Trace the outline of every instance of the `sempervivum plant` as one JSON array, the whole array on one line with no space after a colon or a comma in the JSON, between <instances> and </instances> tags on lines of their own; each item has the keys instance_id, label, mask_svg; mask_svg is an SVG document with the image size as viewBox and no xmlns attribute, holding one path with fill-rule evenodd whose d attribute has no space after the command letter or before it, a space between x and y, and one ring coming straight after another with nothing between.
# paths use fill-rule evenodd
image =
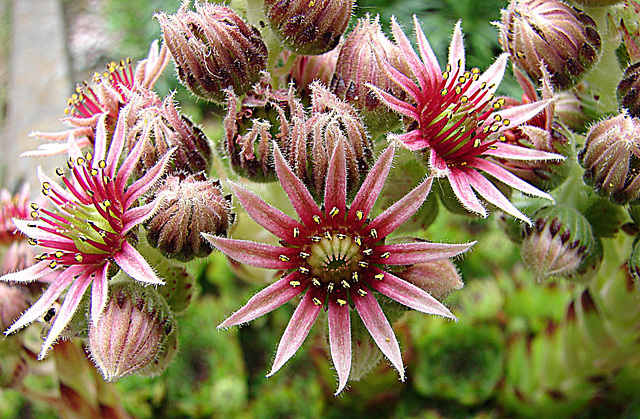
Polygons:
<instances>
[{"instance_id":1,"label":"sempervivum plant","mask_svg":"<svg viewBox=\"0 0 640 419\"><path fill-rule=\"evenodd\" d=\"M432 178L428 178L392 206L372 220L368 218L390 170L394 153L393 145L386 149L371 170L349 206L347 202L347 171L344 141L340 141L334 148L326 177L323 208L318 207L306 186L293 172L276 146L275 161L277 175L300 220L291 218L239 185L233 185L236 196L249 215L263 227L280 238L282 246L205 235L215 247L239 262L265 268L282 270L286 272L280 279L251 298L247 304L217 327L223 328L248 322L269 312L298 296L303 296L289 323L279 344L270 375L279 370L297 351L323 308L328 311L329 338L332 359L339 378L337 394L343 390L349 377L352 361L350 310L355 309L378 346L404 379L404 369L399 346L392 329L376 298L379 293L421 312L456 319L448 309L424 290L394 275L389 268L399 265L410 265L449 258L464 252L474 244L439 244L422 241L385 245L385 238L410 218L418 209L430 191Z\"/></svg>"}]
</instances>

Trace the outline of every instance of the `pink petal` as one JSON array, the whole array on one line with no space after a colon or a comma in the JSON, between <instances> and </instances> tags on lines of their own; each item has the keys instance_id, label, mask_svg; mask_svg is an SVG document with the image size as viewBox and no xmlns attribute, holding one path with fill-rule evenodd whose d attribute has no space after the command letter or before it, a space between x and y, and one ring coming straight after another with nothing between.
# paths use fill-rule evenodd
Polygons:
<instances>
[{"instance_id":1,"label":"pink petal","mask_svg":"<svg viewBox=\"0 0 640 419\"><path fill-rule=\"evenodd\" d=\"M468 166L477 168L486 172L502 182L513 188L517 189L527 194L544 198L554 201L553 197L547 193L540 190L527 183L502 167L492 162L478 158L469 159Z\"/></svg>"},{"instance_id":2,"label":"pink petal","mask_svg":"<svg viewBox=\"0 0 640 419\"><path fill-rule=\"evenodd\" d=\"M400 50L401 56L408 65L418 80L421 90L425 91L428 88L427 83L427 79L428 75L427 70L416 54L408 38L393 16L391 19L391 27L395 42Z\"/></svg>"},{"instance_id":3,"label":"pink petal","mask_svg":"<svg viewBox=\"0 0 640 419\"><path fill-rule=\"evenodd\" d=\"M145 126L143 131L136 142L134 146L127 154L118 171L118 180L122 179L124 181L128 180L135 169L140 162L140 157L150 136L149 132L154 124L148 122ZM126 183L118 183L118 188L123 189L125 184Z\"/></svg>"},{"instance_id":4,"label":"pink petal","mask_svg":"<svg viewBox=\"0 0 640 419\"><path fill-rule=\"evenodd\" d=\"M107 142L105 139L107 138L106 129L106 120L107 114L102 112L97 122L96 129L96 140L94 147L93 153L94 157L92 161L92 167L98 169L98 162L105 159ZM100 141L97 140L100 137Z\"/></svg>"},{"instance_id":5,"label":"pink petal","mask_svg":"<svg viewBox=\"0 0 640 419\"><path fill-rule=\"evenodd\" d=\"M205 233L201 234L219 250L238 262L268 269L293 269L300 266L299 255L299 249L276 246L260 243L250 241L224 238Z\"/></svg>"},{"instance_id":6,"label":"pink petal","mask_svg":"<svg viewBox=\"0 0 640 419\"><path fill-rule=\"evenodd\" d=\"M246 323L276 309L297 296L305 290L308 285L308 281L304 281L302 276L299 272L294 271L256 294L241 308L230 316L219 325L218 329ZM290 285L292 281L299 281L300 285L295 286Z\"/></svg>"},{"instance_id":7,"label":"pink petal","mask_svg":"<svg viewBox=\"0 0 640 419\"><path fill-rule=\"evenodd\" d=\"M374 50L375 56L381 67L386 72L390 79L406 92L410 96L413 101L417 102L422 95L422 93L419 87L413 79L400 72L383 57L380 56L376 49ZM377 87L372 84L366 84L370 89Z\"/></svg>"},{"instance_id":8,"label":"pink petal","mask_svg":"<svg viewBox=\"0 0 640 419\"><path fill-rule=\"evenodd\" d=\"M126 241L124 241L121 246L121 250L113 255L113 257L118 266L128 275L135 280L145 284L164 285L165 283L156 276L153 269L134 247Z\"/></svg>"},{"instance_id":9,"label":"pink petal","mask_svg":"<svg viewBox=\"0 0 640 419\"><path fill-rule=\"evenodd\" d=\"M518 210L492 183L477 172L476 170L471 169L466 171L466 173L472 186L482 198L491 203L505 212L531 225L531 220Z\"/></svg>"},{"instance_id":10,"label":"pink petal","mask_svg":"<svg viewBox=\"0 0 640 419\"><path fill-rule=\"evenodd\" d=\"M160 161L159 161L140 178L127 189L124 198L125 203L123 208L128 208L143 194L153 187L158 180L163 176L166 167L176 147L174 147L166 152ZM123 176L121 176L119 172L117 182L119 190L123 190L128 179Z\"/></svg>"},{"instance_id":11,"label":"pink petal","mask_svg":"<svg viewBox=\"0 0 640 419\"><path fill-rule=\"evenodd\" d=\"M414 215L423 203L429 193L432 184L433 178L429 177L416 187L412 191L375 218L368 226L369 231L373 229L377 230L377 235L380 239L385 237L403 224Z\"/></svg>"},{"instance_id":12,"label":"pink petal","mask_svg":"<svg viewBox=\"0 0 640 419\"><path fill-rule=\"evenodd\" d=\"M405 305L415 310L428 314L434 314L450 318L456 320L455 316L442 304L428 293L414 285L391 274L376 268L375 267L374 272L385 275L382 280L373 279L368 282L370 286L388 297Z\"/></svg>"},{"instance_id":13,"label":"pink petal","mask_svg":"<svg viewBox=\"0 0 640 419\"><path fill-rule=\"evenodd\" d=\"M504 53L499 56L489 68L485 70L476 83L475 82L466 94L470 96L478 90L483 83L486 83L487 94L494 94L503 79L507 63L508 53Z\"/></svg>"},{"instance_id":14,"label":"pink petal","mask_svg":"<svg viewBox=\"0 0 640 419\"><path fill-rule=\"evenodd\" d=\"M454 193L461 204L468 210L476 213L485 218L487 217L487 211L479 201L471 187L469 179L467 177L466 172L455 168L448 177L451 186Z\"/></svg>"},{"instance_id":15,"label":"pink petal","mask_svg":"<svg viewBox=\"0 0 640 419\"><path fill-rule=\"evenodd\" d=\"M304 184L294 173L288 165L282 155L278 146L274 142L274 156L277 175L280 182L295 210L303 223L307 226L311 228L316 225L313 219L314 214L322 218L322 214L310 193Z\"/></svg>"},{"instance_id":16,"label":"pink petal","mask_svg":"<svg viewBox=\"0 0 640 419\"><path fill-rule=\"evenodd\" d=\"M267 203L255 194L247 190L242 186L229 182L236 196L250 217L267 230L278 237L290 243L294 243L298 240L294 236L294 229L299 229L302 227L300 223Z\"/></svg>"},{"instance_id":17,"label":"pink petal","mask_svg":"<svg viewBox=\"0 0 640 419\"><path fill-rule=\"evenodd\" d=\"M334 149L329 163L325 185L325 194L324 198L325 214L326 219L335 219L336 224L339 219L344 220L346 209L347 181L346 158L344 144L343 140L339 139ZM337 215L331 215L334 208L338 210Z\"/></svg>"},{"instance_id":18,"label":"pink petal","mask_svg":"<svg viewBox=\"0 0 640 419\"><path fill-rule=\"evenodd\" d=\"M368 85L372 92L374 92L382 102L386 104L391 109L400 114L416 120L420 119L419 118L419 114L415 106L401 100L377 87L373 85Z\"/></svg>"},{"instance_id":19,"label":"pink petal","mask_svg":"<svg viewBox=\"0 0 640 419\"><path fill-rule=\"evenodd\" d=\"M125 139L125 129L127 125L127 121L126 120L132 106L127 106L120 110L114 132L112 136L108 151L106 155L106 167L105 171L107 176L112 179L114 178L121 154L124 147ZM105 132L105 135L100 137L96 136L95 141L96 143L101 142L107 142L108 140ZM106 148L106 145L100 145L96 148Z\"/></svg>"},{"instance_id":20,"label":"pink petal","mask_svg":"<svg viewBox=\"0 0 640 419\"><path fill-rule=\"evenodd\" d=\"M370 259L370 262L391 265L408 265L425 262L429 262L454 257L466 251L477 242L458 244L434 243L421 241L419 242L404 243L374 246L374 253ZM388 257L382 257L383 255Z\"/></svg>"},{"instance_id":21,"label":"pink petal","mask_svg":"<svg viewBox=\"0 0 640 419\"><path fill-rule=\"evenodd\" d=\"M6 336L34 321L48 310L66 288L70 284L74 281L74 276L82 273L86 268L77 266L68 268L60 273L56 279L50 284L41 296L20 318L15 321L9 329L4 332Z\"/></svg>"},{"instance_id":22,"label":"pink petal","mask_svg":"<svg viewBox=\"0 0 640 419\"><path fill-rule=\"evenodd\" d=\"M98 320L105 306L108 299L108 280L107 273L111 263L106 262L99 271L95 272L96 276L93 280L91 296L91 311L90 316L91 322L95 324Z\"/></svg>"},{"instance_id":23,"label":"pink petal","mask_svg":"<svg viewBox=\"0 0 640 419\"><path fill-rule=\"evenodd\" d=\"M509 120L510 122L508 125L500 124L497 133L510 129L521 124L525 123L542 111L543 111L548 104L552 102L552 100L542 100L535 102L517 106L495 112L494 115L500 115L502 121ZM493 122L493 118L488 118L487 121Z\"/></svg>"},{"instance_id":24,"label":"pink petal","mask_svg":"<svg viewBox=\"0 0 640 419\"><path fill-rule=\"evenodd\" d=\"M302 344L309 332L322 308L322 304L318 304L314 303L314 299L322 298L321 290L312 287L305 295L293 314L291 319L280 341L276 354L272 368L267 377L271 376L276 372L292 357Z\"/></svg>"},{"instance_id":25,"label":"pink petal","mask_svg":"<svg viewBox=\"0 0 640 419\"><path fill-rule=\"evenodd\" d=\"M351 224L355 222L364 223L377 199L384 185L391 167L395 151L395 147L392 143L380 156L368 174L355 197L350 208L347 218L347 223ZM362 211L362 217L358 217L358 211Z\"/></svg>"},{"instance_id":26,"label":"pink petal","mask_svg":"<svg viewBox=\"0 0 640 419\"><path fill-rule=\"evenodd\" d=\"M500 158L527 161L562 161L566 157L559 154L557 154L538 150L506 143L495 143L496 149L489 149L482 153L482 155L487 155Z\"/></svg>"},{"instance_id":27,"label":"pink petal","mask_svg":"<svg viewBox=\"0 0 640 419\"><path fill-rule=\"evenodd\" d=\"M449 176L451 170L444 159L439 156L435 149L431 149L429 157L429 165L431 173L434 177L444 177Z\"/></svg>"},{"instance_id":28,"label":"pink petal","mask_svg":"<svg viewBox=\"0 0 640 419\"><path fill-rule=\"evenodd\" d=\"M460 74L464 73L465 69L465 55L462 31L461 28L461 21L459 20L455 24L452 40L450 44L448 58L448 63L454 71L459 67Z\"/></svg>"},{"instance_id":29,"label":"pink petal","mask_svg":"<svg viewBox=\"0 0 640 419\"><path fill-rule=\"evenodd\" d=\"M76 311L84 293L93 279L88 275L80 275L72 284L64 299L64 301L54 321L37 359L41 360L45 357L47 352L62 332L66 327Z\"/></svg>"},{"instance_id":30,"label":"pink petal","mask_svg":"<svg viewBox=\"0 0 640 419\"><path fill-rule=\"evenodd\" d=\"M6 274L0 277L0 281L16 282L20 282L25 283L34 281L52 272L52 270L49 266L50 261L46 260L45 261L41 261L23 270Z\"/></svg>"},{"instance_id":31,"label":"pink petal","mask_svg":"<svg viewBox=\"0 0 640 419\"><path fill-rule=\"evenodd\" d=\"M403 382L404 380L404 369L400 349L394 333L386 317L372 293L368 292L363 296L353 291L351 295L359 315L374 340L383 353L398 371Z\"/></svg>"},{"instance_id":32,"label":"pink petal","mask_svg":"<svg viewBox=\"0 0 640 419\"><path fill-rule=\"evenodd\" d=\"M416 129L404 134L396 134L390 133L386 136L389 141L394 141L398 142L408 149L414 151L421 150L429 146L428 141L424 137L419 129Z\"/></svg>"},{"instance_id":33,"label":"pink petal","mask_svg":"<svg viewBox=\"0 0 640 419\"><path fill-rule=\"evenodd\" d=\"M423 64L425 68L425 72L429 77L430 81L433 83L439 81L442 77L440 64L419 24L417 17L414 14L413 19L415 32L418 45Z\"/></svg>"},{"instance_id":34,"label":"pink petal","mask_svg":"<svg viewBox=\"0 0 640 419\"><path fill-rule=\"evenodd\" d=\"M153 201L143 205L126 210L122 217L123 227L120 234L125 234L134 227L144 222L155 214L162 201L158 199L154 199Z\"/></svg>"},{"instance_id":35,"label":"pink petal","mask_svg":"<svg viewBox=\"0 0 640 419\"><path fill-rule=\"evenodd\" d=\"M338 376L338 388L334 395L338 394L343 390L347 383L349 377L352 359L350 316L350 309L347 304L340 306L334 299L330 298L329 303L328 319L329 337L330 348L332 360Z\"/></svg>"}]
</instances>

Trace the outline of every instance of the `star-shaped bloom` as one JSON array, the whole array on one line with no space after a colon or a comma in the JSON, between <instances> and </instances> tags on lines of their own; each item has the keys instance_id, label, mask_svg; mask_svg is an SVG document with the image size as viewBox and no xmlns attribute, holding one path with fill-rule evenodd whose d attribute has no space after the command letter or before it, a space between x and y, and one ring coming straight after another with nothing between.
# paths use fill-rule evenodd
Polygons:
<instances>
[{"instance_id":1,"label":"star-shaped bloom","mask_svg":"<svg viewBox=\"0 0 640 419\"><path fill-rule=\"evenodd\" d=\"M98 121L93 154L88 151L83 157L72 135L69 141L70 157L67 163L70 174L61 168L55 170L65 187L58 184L41 172L42 191L55 209L51 211L32 203L32 221L13 219L17 228L28 237L31 244L41 246L49 251L36 256L37 263L26 269L1 276L0 281L28 282L56 274L43 295L4 333L9 334L27 325L45 313L68 287L67 293L48 334L39 357L43 358L48 350L63 331L76 311L87 288L92 284L90 318L93 323L99 318L107 300L110 268L115 264L129 276L143 284L163 285L163 281L158 278L151 267L130 242L132 229L152 215L156 202L138 205L138 199L155 184L162 175L173 151L165 154L155 166L139 179L129 185L129 179L139 161L145 142L140 140L119 164L125 145L127 109L122 109L112 137L108 137L105 120L107 116L103 114Z\"/></svg>"},{"instance_id":2,"label":"star-shaped bloom","mask_svg":"<svg viewBox=\"0 0 640 419\"><path fill-rule=\"evenodd\" d=\"M488 174L509 186L528 194L553 200L550 195L532 186L511 173L490 158L494 157L506 159L534 161L545 160L563 160L564 156L505 143L501 132L526 122L545 108L551 101L545 100L504 109L504 99L494 97L496 90L504 74L508 55L502 54L482 75L477 67L466 71L463 40L460 22L456 24L449 52L448 62L443 72L417 20L414 15L415 29L420 55L416 53L406 35L396 21L392 19L392 31L403 58L413 74L409 76L402 73L385 61L384 66L394 80L408 95L408 102L403 101L374 86L369 86L391 109L413 121L408 132L398 135L390 135L390 139L397 140L410 149L424 151L433 176L448 178L454 193L462 205L470 211L486 217L487 211L476 195L515 217L530 223L530 219L520 212L481 172Z\"/></svg>"},{"instance_id":3,"label":"star-shaped bloom","mask_svg":"<svg viewBox=\"0 0 640 419\"><path fill-rule=\"evenodd\" d=\"M22 156L46 156L67 153L68 149L67 138L73 134L79 147L83 148L92 146L95 140L95 134L98 120L105 114L108 131L112 131L121 110L135 99L139 107L154 106L161 106L162 102L155 92L151 90L165 68L169 61L169 55L165 46L160 47L157 40L152 43L147 58L139 62L134 70L130 59L108 63L106 71L102 74L95 73L92 86L85 82L82 86L78 86L75 93L68 99L68 106L64 113L69 115L61 120L72 127L68 130L48 133L35 131L31 135L38 138L53 141L42 145L36 150L25 152Z\"/></svg>"},{"instance_id":4,"label":"star-shaped bloom","mask_svg":"<svg viewBox=\"0 0 640 419\"><path fill-rule=\"evenodd\" d=\"M473 244L442 244L419 241L397 244L386 244L384 239L413 215L428 195L433 179L428 178L392 206L372 220L368 218L389 173L394 153L393 145L383 152L367 176L351 204L347 206L347 164L343 139L336 146L332 154L326 177L323 207L318 207L306 185L293 173L276 145L274 154L276 174L299 218L295 219L268 204L253 193L237 185L232 185L236 196L250 217L280 239L281 246L205 235L215 247L238 262L260 267L286 271L281 278L251 298L246 305L233 314L217 327L223 328L248 322L269 312L300 295L301 299L280 341L270 375L279 370L295 353L302 344L323 307L328 313L330 353L339 379L337 394L344 388L349 377L352 359L350 311L356 310L375 342L404 379L404 370L399 346L392 329L376 298L377 292L423 313L455 318L447 308L422 289L394 275L388 268L397 265L410 265L453 257L467 251Z\"/></svg>"}]
</instances>

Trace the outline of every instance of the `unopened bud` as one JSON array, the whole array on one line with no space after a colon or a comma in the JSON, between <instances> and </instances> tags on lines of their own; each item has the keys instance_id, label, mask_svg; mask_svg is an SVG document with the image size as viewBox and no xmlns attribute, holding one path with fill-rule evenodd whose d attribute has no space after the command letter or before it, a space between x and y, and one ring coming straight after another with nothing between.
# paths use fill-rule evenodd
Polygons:
<instances>
[{"instance_id":1,"label":"unopened bud","mask_svg":"<svg viewBox=\"0 0 640 419\"><path fill-rule=\"evenodd\" d=\"M321 196L324 190L324 183L331 154L340 140L344 142L347 166L348 190L355 191L373 163L373 146L361 118L353 107L338 98L319 82L315 82L311 87L312 93L312 105L311 114L306 121L298 121L293 130L288 152L288 160L294 171L310 188L317 196Z\"/></svg>"},{"instance_id":2,"label":"unopened bud","mask_svg":"<svg viewBox=\"0 0 640 419\"><path fill-rule=\"evenodd\" d=\"M628 114L634 117L640 118L640 62L631 65L625 70L624 77L620 82L617 89L617 95L620 105L627 110Z\"/></svg>"},{"instance_id":3,"label":"unopened bud","mask_svg":"<svg viewBox=\"0 0 640 419\"><path fill-rule=\"evenodd\" d=\"M521 249L522 257L525 264L534 273L539 281L550 276L568 276L576 272L588 255L592 248L594 239L591 227L586 218L574 208L562 205L544 207L537 211L532 218L534 222L533 226L527 228Z\"/></svg>"},{"instance_id":4,"label":"unopened bud","mask_svg":"<svg viewBox=\"0 0 640 419\"><path fill-rule=\"evenodd\" d=\"M287 149L287 143L292 132L294 120L304 120L304 108L295 95L292 86L286 90L274 90L266 78L248 92L244 100L239 105L237 96L233 92L228 91L227 115L224 120L225 140L222 145L225 154L233 170L241 176L246 177L254 181L275 181L275 174L273 166L272 143L274 139L283 149Z\"/></svg>"},{"instance_id":5,"label":"unopened bud","mask_svg":"<svg viewBox=\"0 0 640 419\"><path fill-rule=\"evenodd\" d=\"M230 87L238 94L242 94L249 90L259 79L260 72L266 69L267 49L258 31L244 21L231 8L207 3L197 3L195 12L186 10L186 2L175 15L156 14L161 26L165 42L175 62L179 79L192 93L201 98L219 103L224 103L226 96L224 89Z\"/></svg>"},{"instance_id":6,"label":"unopened bud","mask_svg":"<svg viewBox=\"0 0 640 419\"><path fill-rule=\"evenodd\" d=\"M315 81L320 81L325 85L329 85L332 79L336 66L340 50L340 46L320 55L302 56L297 56L289 72L290 79L295 83L297 90L302 98L307 99L310 97L310 85ZM286 58L290 53L286 52L283 54Z\"/></svg>"},{"instance_id":7,"label":"unopened bud","mask_svg":"<svg viewBox=\"0 0 640 419\"><path fill-rule=\"evenodd\" d=\"M502 19L500 25L500 42L504 50L510 54L513 62L536 80L542 77L541 67L545 66L549 70L553 86L559 90L565 90L574 85L594 64L601 46L601 41L595 21L580 10L573 8L558 0L539 1L535 0L511 0L507 9L502 11Z\"/></svg>"},{"instance_id":8,"label":"unopened bud","mask_svg":"<svg viewBox=\"0 0 640 419\"><path fill-rule=\"evenodd\" d=\"M397 274L397 276L426 291L434 297L439 300L445 297L454 291L462 289L464 284L456 267L451 261L447 259L437 261L414 264Z\"/></svg>"},{"instance_id":9,"label":"unopened bud","mask_svg":"<svg viewBox=\"0 0 640 419\"><path fill-rule=\"evenodd\" d=\"M157 359L169 337L174 331L176 325L166 304L152 287L142 288L138 285L129 283L121 283L110 286L110 297L103 313L97 322L91 324L89 328L89 350L94 363L107 381L114 381L128 374L133 373L150 365Z\"/></svg>"},{"instance_id":10,"label":"unopened bud","mask_svg":"<svg viewBox=\"0 0 640 419\"><path fill-rule=\"evenodd\" d=\"M197 174L201 172L209 173L212 151L208 140L202 129L195 124L178 110L174 102L174 95L169 95L163 103L148 107L142 108L136 113L136 122L129 134L130 148L134 146L136 141L145 141L145 149L142 155L138 169L141 175L147 172L169 149L176 147L167 173L179 175Z\"/></svg>"},{"instance_id":11,"label":"unopened bud","mask_svg":"<svg viewBox=\"0 0 640 419\"><path fill-rule=\"evenodd\" d=\"M592 127L586 137L584 148L578 153L579 163L586 169L583 178L586 183L594 188L595 192L602 196L607 197L616 204L636 203L640 198L640 178L638 174L638 167L640 163L640 119L632 117L625 113L616 116L605 120Z\"/></svg>"},{"instance_id":12,"label":"unopened bud","mask_svg":"<svg viewBox=\"0 0 640 419\"><path fill-rule=\"evenodd\" d=\"M389 112L387 107L380 103L379 97L370 89L370 84L390 93L401 100L407 95L391 79L380 60L385 60L404 74L411 74L405 60L401 60L399 48L387 39L379 23L379 15L372 20L369 15L359 20L356 26L342 45L331 84L331 91L352 105L360 111L366 124L371 130L387 132L400 121L394 112Z\"/></svg>"},{"instance_id":13,"label":"unopened bud","mask_svg":"<svg viewBox=\"0 0 640 419\"><path fill-rule=\"evenodd\" d=\"M156 197L159 201L157 213L146 223L149 243L160 250L168 257L184 261L197 257L204 257L210 254L213 249L202 236L203 232L215 235L226 235L231 219L230 211L231 207L230 197L224 197L219 181L201 180L194 176L190 176L182 180L175 176L166 177L164 182L156 193Z\"/></svg>"},{"instance_id":14,"label":"unopened bud","mask_svg":"<svg viewBox=\"0 0 640 419\"><path fill-rule=\"evenodd\" d=\"M590 7L604 7L613 5L624 2L622 1L624 0L570 0L573 2L580 5Z\"/></svg>"},{"instance_id":15,"label":"unopened bud","mask_svg":"<svg viewBox=\"0 0 640 419\"><path fill-rule=\"evenodd\" d=\"M292 1L264 0L264 12L272 28L286 48L299 55L317 55L322 54L335 48L339 42L341 36L346 29L349 22L354 4L354 0L318 0L304 1L296 0Z\"/></svg>"},{"instance_id":16,"label":"unopened bud","mask_svg":"<svg viewBox=\"0 0 640 419\"><path fill-rule=\"evenodd\" d=\"M28 299L28 295L25 289L18 285L11 285L0 281L0 331L6 331L14 322L30 305Z\"/></svg>"}]
</instances>

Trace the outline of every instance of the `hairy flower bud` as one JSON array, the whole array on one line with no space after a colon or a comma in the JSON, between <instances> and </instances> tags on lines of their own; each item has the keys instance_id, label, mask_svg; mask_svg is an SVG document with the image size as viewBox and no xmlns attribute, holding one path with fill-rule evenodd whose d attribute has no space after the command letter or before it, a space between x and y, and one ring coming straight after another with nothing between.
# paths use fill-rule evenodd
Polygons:
<instances>
[{"instance_id":1,"label":"hairy flower bud","mask_svg":"<svg viewBox=\"0 0 640 419\"><path fill-rule=\"evenodd\" d=\"M620 82L617 89L617 97L620 105L627 110L628 114L636 118L640 118L640 62L631 65L625 70L624 77Z\"/></svg>"},{"instance_id":2,"label":"hairy flower bud","mask_svg":"<svg viewBox=\"0 0 640 419\"><path fill-rule=\"evenodd\" d=\"M536 81L542 77L542 67L546 66L550 73L553 86L559 90L565 90L574 85L594 64L601 46L601 41L595 21L580 10L573 8L558 0L511 0L508 8L502 11L502 20L500 24L500 42L504 50L509 53L514 63L528 73Z\"/></svg>"},{"instance_id":3,"label":"hairy flower bud","mask_svg":"<svg viewBox=\"0 0 640 419\"><path fill-rule=\"evenodd\" d=\"M570 0L573 2L580 5L590 7L604 7L613 5L624 2L622 1L624 0Z\"/></svg>"},{"instance_id":4,"label":"hairy flower bud","mask_svg":"<svg viewBox=\"0 0 640 419\"><path fill-rule=\"evenodd\" d=\"M175 15L157 14L156 16L161 25L165 42L175 62L179 79L192 93L201 98L222 104L226 97L224 89L230 87L238 94L242 94L249 90L259 79L260 72L266 69L267 49L257 29L249 25L232 10L227 7L206 3L197 3L195 12L187 10L186 1Z\"/></svg>"},{"instance_id":5,"label":"hairy flower bud","mask_svg":"<svg viewBox=\"0 0 640 419\"><path fill-rule=\"evenodd\" d=\"M29 306L28 295L26 291L22 286L16 285L11 285L0 281L0 330L4 331L8 329L14 322Z\"/></svg>"},{"instance_id":6,"label":"hairy flower bud","mask_svg":"<svg viewBox=\"0 0 640 419\"><path fill-rule=\"evenodd\" d=\"M576 272L591 251L594 239L591 227L586 218L574 208L562 205L543 207L534 214L534 225L526 229L521 251L523 260L526 266L534 272L538 280L551 276L568 276Z\"/></svg>"},{"instance_id":7,"label":"hairy flower bud","mask_svg":"<svg viewBox=\"0 0 640 419\"><path fill-rule=\"evenodd\" d=\"M349 34L341 48L332 80L330 85L332 92L352 105L360 111L367 126L373 130L389 131L389 127L393 127L400 119L396 114L388 112L388 108L380 102L379 96L370 89L369 85L373 85L403 100L406 96L400 87L392 81L380 60L384 60L403 73L410 75L410 71L405 62L401 60L399 48L388 40L381 28L378 15L373 19L368 15L359 20L354 30Z\"/></svg>"},{"instance_id":8,"label":"hairy flower bud","mask_svg":"<svg viewBox=\"0 0 640 419\"><path fill-rule=\"evenodd\" d=\"M354 4L354 0L326 0L298 1L264 0L264 12L272 28L286 48L297 54L304 55L317 55L322 54L335 48L339 42L340 37L347 27Z\"/></svg>"},{"instance_id":9,"label":"hairy flower bud","mask_svg":"<svg viewBox=\"0 0 640 419\"><path fill-rule=\"evenodd\" d=\"M179 175L197 174L201 172L209 173L212 151L208 140L202 129L195 124L186 116L180 113L174 102L174 95L172 94L163 101L150 106L142 107L134 114L136 119L134 124L128 136L129 148L131 150L137 141L146 141L145 147L137 169L141 176L157 163L167 151L174 147L177 148L172 156L171 166L167 169L167 173Z\"/></svg>"},{"instance_id":10,"label":"hairy flower bud","mask_svg":"<svg viewBox=\"0 0 640 419\"><path fill-rule=\"evenodd\" d=\"M302 98L307 99L310 97L310 85L317 80L328 86L331 81L334 73L341 48L339 46L321 55L301 56L297 55L289 72L289 79L295 83L297 90ZM290 57L290 52L286 51L282 54L286 58Z\"/></svg>"},{"instance_id":11,"label":"hairy flower bud","mask_svg":"<svg viewBox=\"0 0 640 419\"><path fill-rule=\"evenodd\" d=\"M156 193L156 198L159 202L157 212L146 224L148 232L148 240L151 245L160 249L167 257L185 261L189 260L195 257L204 257L211 253L212 248L202 236L203 232L218 235L225 235L229 227L231 218L230 211L231 206L230 197L224 197L219 181L203 180L194 176L190 176L182 180L175 176L168 176Z\"/></svg>"},{"instance_id":12,"label":"hairy flower bud","mask_svg":"<svg viewBox=\"0 0 640 419\"><path fill-rule=\"evenodd\" d=\"M336 145L341 138L344 142L347 160L347 177L349 182L348 189L354 191L360 184L361 180L371 167L373 158L373 146L361 118L353 107L341 100L320 83L316 82L311 85L312 95L312 101L311 114L307 120L298 122L294 125L288 151L288 160L297 176L307 183L315 194L321 196L324 190L324 184L330 157Z\"/></svg>"},{"instance_id":13,"label":"hairy flower bud","mask_svg":"<svg viewBox=\"0 0 640 419\"><path fill-rule=\"evenodd\" d=\"M414 264L410 266L398 274L399 277L409 282L426 291L436 299L441 300L454 291L462 289L464 284L456 267L451 261L447 259L437 261Z\"/></svg>"},{"instance_id":14,"label":"hairy flower bud","mask_svg":"<svg viewBox=\"0 0 640 419\"><path fill-rule=\"evenodd\" d=\"M154 289L150 287L144 288L132 283L120 283L110 286L110 298L103 313L97 321L92 323L89 328L89 351L94 362L107 381L113 381L151 365L161 352L168 338L174 331L176 325L166 304Z\"/></svg>"},{"instance_id":15,"label":"hairy flower bud","mask_svg":"<svg viewBox=\"0 0 640 419\"><path fill-rule=\"evenodd\" d=\"M287 90L273 90L267 78L254 87L246 96L242 103L238 104L238 98L233 92L228 91L227 115L224 120L225 140L222 144L223 152L228 158L232 169L240 175L255 181L274 181L275 177L272 165L272 141L276 140L284 149L293 129L292 125L293 119L304 120L304 110L302 105L295 95L292 86Z\"/></svg>"},{"instance_id":16,"label":"hairy flower bud","mask_svg":"<svg viewBox=\"0 0 640 419\"><path fill-rule=\"evenodd\" d=\"M579 162L586 169L583 178L586 183L594 188L595 192L610 199L616 204L634 203L640 199L640 176L637 175L640 164L640 119L632 117L625 112L617 116L604 120L592 127L587 135L584 147L578 154Z\"/></svg>"}]
</instances>

